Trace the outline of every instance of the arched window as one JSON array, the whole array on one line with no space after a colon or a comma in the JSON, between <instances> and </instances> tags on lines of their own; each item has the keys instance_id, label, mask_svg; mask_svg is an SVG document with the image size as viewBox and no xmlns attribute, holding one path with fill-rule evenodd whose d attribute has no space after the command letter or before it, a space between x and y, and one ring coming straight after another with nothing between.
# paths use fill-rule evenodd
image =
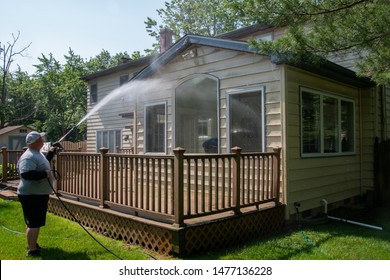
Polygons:
<instances>
[{"instance_id":1,"label":"arched window","mask_svg":"<svg viewBox=\"0 0 390 280\"><path fill-rule=\"evenodd\" d=\"M218 143L218 82L214 77L202 75L185 80L177 87L175 93L175 146L185 148L187 153L202 153L206 152L219 153Z\"/></svg>"}]
</instances>

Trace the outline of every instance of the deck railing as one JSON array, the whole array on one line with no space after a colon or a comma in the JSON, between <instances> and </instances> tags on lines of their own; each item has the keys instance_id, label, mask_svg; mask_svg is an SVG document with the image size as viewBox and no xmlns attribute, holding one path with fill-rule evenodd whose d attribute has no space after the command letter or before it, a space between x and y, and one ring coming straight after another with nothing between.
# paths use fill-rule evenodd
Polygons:
<instances>
[{"instance_id":1,"label":"deck railing","mask_svg":"<svg viewBox=\"0 0 390 280\"><path fill-rule=\"evenodd\" d=\"M280 148L268 153L241 153L241 148L233 148L230 154L186 154L184 149L180 148L174 149L174 155L154 155L120 154L108 153L108 149L102 148L99 153L62 152L56 158L54 165L61 177L56 183L57 192L81 200L89 201L103 208L110 208L162 221L171 222L178 226L184 226L184 220L229 211L239 214L244 207L255 206L269 202L279 203L280 181Z\"/></svg>"},{"instance_id":2,"label":"deck railing","mask_svg":"<svg viewBox=\"0 0 390 280\"><path fill-rule=\"evenodd\" d=\"M7 180L11 180L20 178L17 169L17 162L24 151L22 150L7 150L7 148L3 147L1 149L0 167L1 165L0 176L2 182L7 182Z\"/></svg>"},{"instance_id":3,"label":"deck railing","mask_svg":"<svg viewBox=\"0 0 390 280\"><path fill-rule=\"evenodd\" d=\"M234 148L232 154L214 155L183 155L182 159L183 161L183 178L177 181L182 185L178 189L183 191L184 199L178 199L183 202L183 219L192 218L232 210L236 213L240 213L240 209L243 207L253 206L272 201L279 202L279 162L280 150L278 149L271 153L241 153L241 148Z\"/></svg>"}]
</instances>

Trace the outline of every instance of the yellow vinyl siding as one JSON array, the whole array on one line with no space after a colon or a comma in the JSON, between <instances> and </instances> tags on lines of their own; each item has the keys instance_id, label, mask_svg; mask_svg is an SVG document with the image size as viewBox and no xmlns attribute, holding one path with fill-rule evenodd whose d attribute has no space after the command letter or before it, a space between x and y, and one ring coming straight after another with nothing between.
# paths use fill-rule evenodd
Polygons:
<instances>
[{"instance_id":1,"label":"yellow vinyl siding","mask_svg":"<svg viewBox=\"0 0 390 280\"><path fill-rule=\"evenodd\" d=\"M226 91L232 89L253 86L265 86L266 108L266 122L267 148L272 148L281 145L280 93L280 68L270 63L269 58L257 55L227 50L223 50L207 47L197 47L191 49L198 55L192 59L184 60L180 55L164 66L164 70L153 75L150 79L157 78L161 79L161 84L157 90L158 94L152 94L148 95L148 99L153 100L153 98L168 101L167 106L168 121L167 128L168 152L170 154L173 148L173 132L172 117L173 111L172 104L176 87L182 80L192 75L203 74L207 74L217 78L219 82L219 95L220 117L219 121L220 129L220 134L221 152L227 152L227 135L226 116L227 112L226 105ZM138 103L137 120L140 126L137 126L137 145L138 152L143 151L143 105ZM183 54L187 53L190 50L185 50Z\"/></svg>"},{"instance_id":2,"label":"yellow vinyl siding","mask_svg":"<svg viewBox=\"0 0 390 280\"><path fill-rule=\"evenodd\" d=\"M129 112L131 108L125 101L128 97L125 95L121 95L115 100L110 101L107 105L101 108L87 119L88 126L87 137L87 151L92 152L96 152L96 131L105 129L114 130L114 129L122 131L122 139L125 135L130 135L130 130L124 127L131 124L129 119L123 118L118 115L121 113ZM98 102L118 88L120 83L119 81L121 75L128 74L128 72L120 72L118 73L109 75L90 82L89 84L97 83L98 93ZM89 93L90 87L88 87L88 113L98 103L90 104L89 99ZM124 148L129 148L129 141L125 141L121 140Z\"/></svg>"},{"instance_id":3,"label":"yellow vinyl siding","mask_svg":"<svg viewBox=\"0 0 390 280\"><path fill-rule=\"evenodd\" d=\"M288 208L291 214L295 213L294 202L301 202L301 211L321 206L321 199L326 199L331 203L361 194L363 182L367 184L373 178L368 165L372 163L372 152L370 148L361 150L362 141L373 141L373 135L371 130L372 124L372 112L375 108L369 103L373 96L368 92L360 93L359 89L318 76L291 66L284 66L286 74L286 131L286 180L288 203ZM301 144L300 133L301 129L300 118L300 87L305 87L353 100L355 104L355 142L356 146L354 155L307 158L301 158ZM360 119L361 111L361 94L365 107L364 118ZM362 128L364 133L360 134Z\"/></svg>"}]
</instances>

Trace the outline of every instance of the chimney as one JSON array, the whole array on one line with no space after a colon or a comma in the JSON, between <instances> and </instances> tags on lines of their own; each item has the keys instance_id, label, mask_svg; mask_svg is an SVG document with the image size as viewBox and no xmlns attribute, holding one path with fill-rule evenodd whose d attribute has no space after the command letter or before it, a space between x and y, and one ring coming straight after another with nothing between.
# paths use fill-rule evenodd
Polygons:
<instances>
[{"instance_id":1,"label":"chimney","mask_svg":"<svg viewBox=\"0 0 390 280\"><path fill-rule=\"evenodd\" d=\"M173 45L173 32L171 29L167 28L164 28L160 30L160 53L163 53Z\"/></svg>"}]
</instances>

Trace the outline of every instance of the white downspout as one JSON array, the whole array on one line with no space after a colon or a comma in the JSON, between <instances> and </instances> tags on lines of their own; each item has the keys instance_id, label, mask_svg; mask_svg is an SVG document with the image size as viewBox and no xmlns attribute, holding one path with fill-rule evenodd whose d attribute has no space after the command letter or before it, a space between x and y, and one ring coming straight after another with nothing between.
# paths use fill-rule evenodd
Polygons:
<instances>
[{"instance_id":1,"label":"white downspout","mask_svg":"<svg viewBox=\"0 0 390 280\"><path fill-rule=\"evenodd\" d=\"M327 216L328 206L328 201L326 199L322 199L321 201L324 205L324 212Z\"/></svg>"},{"instance_id":2,"label":"white downspout","mask_svg":"<svg viewBox=\"0 0 390 280\"><path fill-rule=\"evenodd\" d=\"M363 100L362 99L362 92L360 88L359 89L359 100L360 98L359 105L359 115L360 113L359 120L359 129L360 139L359 143L360 149L360 189L360 195L364 194L363 193L363 170L364 172L363 163L363 130L362 117L363 119L362 104Z\"/></svg>"},{"instance_id":3,"label":"white downspout","mask_svg":"<svg viewBox=\"0 0 390 280\"><path fill-rule=\"evenodd\" d=\"M366 227L373 229L379 230L383 230L383 228L381 227L371 225L362 223L349 220L332 216L330 216L327 214L328 208L328 203L326 199L322 199L321 202L324 203L324 212L327 216L328 218L333 220L340 221L344 222L361 226Z\"/></svg>"}]
</instances>

